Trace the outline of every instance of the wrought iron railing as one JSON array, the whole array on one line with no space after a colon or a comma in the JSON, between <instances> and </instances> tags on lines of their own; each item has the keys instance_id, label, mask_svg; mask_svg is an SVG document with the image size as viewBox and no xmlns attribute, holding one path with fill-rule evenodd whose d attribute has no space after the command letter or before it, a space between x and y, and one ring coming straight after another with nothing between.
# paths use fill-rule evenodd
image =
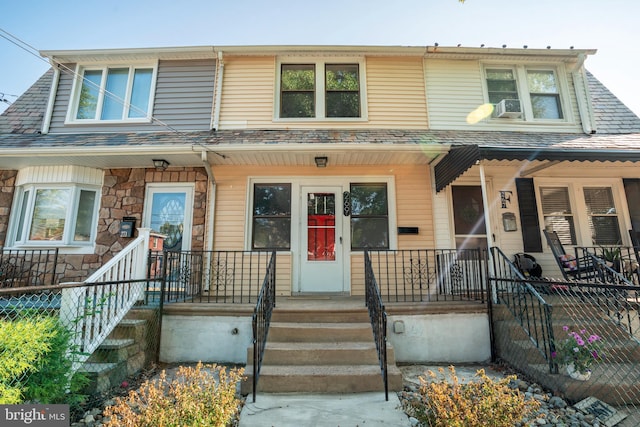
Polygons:
<instances>
[{"instance_id":1,"label":"wrought iron railing","mask_svg":"<svg viewBox=\"0 0 640 427\"><path fill-rule=\"evenodd\" d=\"M495 303L504 305L513 318L548 364L550 373L558 373L558 367L553 358L555 350L553 325L552 320L552 307L538 291L532 282L524 277L517 268L499 248L493 247L491 252L493 263L493 271L488 281L494 296L494 301L490 301L491 306Z\"/></svg>"},{"instance_id":2,"label":"wrought iron railing","mask_svg":"<svg viewBox=\"0 0 640 427\"><path fill-rule=\"evenodd\" d=\"M58 253L58 249L22 250L0 248L0 289L5 288L16 288L34 286L44 286L56 284L56 274L55 270L57 262Z\"/></svg>"},{"instance_id":3,"label":"wrought iron railing","mask_svg":"<svg viewBox=\"0 0 640 427\"><path fill-rule=\"evenodd\" d=\"M479 249L417 249L413 250L376 250L368 251L372 270L376 277L382 298L388 302L414 302L468 300L475 300L484 302L486 298L486 251Z\"/></svg>"},{"instance_id":4,"label":"wrought iron railing","mask_svg":"<svg viewBox=\"0 0 640 427\"><path fill-rule=\"evenodd\" d=\"M148 303L159 302L161 286L164 281L163 302L230 303L239 304L256 302L270 262L271 251L168 251L160 252L150 251L148 266L149 285L147 289Z\"/></svg>"},{"instance_id":5,"label":"wrought iron railing","mask_svg":"<svg viewBox=\"0 0 640 427\"><path fill-rule=\"evenodd\" d=\"M257 385L268 335L271 316L276 303L276 253L274 250L271 254L260 292L258 296L252 319L253 339L253 362L252 391L253 403L256 398Z\"/></svg>"},{"instance_id":6,"label":"wrought iron railing","mask_svg":"<svg viewBox=\"0 0 640 427\"><path fill-rule=\"evenodd\" d=\"M387 315L377 283L375 274L373 269L369 252L365 250L364 254L365 262L365 299L368 310L379 360L385 393L385 400L388 401L388 377L387 354Z\"/></svg>"},{"instance_id":7,"label":"wrought iron railing","mask_svg":"<svg viewBox=\"0 0 640 427\"><path fill-rule=\"evenodd\" d=\"M610 245L605 246L575 247L576 258L580 259L586 257L591 257L593 265L596 265L599 271L598 277L600 281L611 284L634 285L640 285L640 248Z\"/></svg>"}]
</instances>

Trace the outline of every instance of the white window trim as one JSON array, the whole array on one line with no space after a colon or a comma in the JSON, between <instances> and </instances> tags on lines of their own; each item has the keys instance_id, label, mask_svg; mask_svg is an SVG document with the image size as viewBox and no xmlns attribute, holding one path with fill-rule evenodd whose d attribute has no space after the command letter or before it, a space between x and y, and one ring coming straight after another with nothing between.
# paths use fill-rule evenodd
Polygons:
<instances>
[{"instance_id":1,"label":"white window trim","mask_svg":"<svg viewBox=\"0 0 640 427\"><path fill-rule=\"evenodd\" d=\"M366 78L366 62L364 57L324 57L320 58L291 56L277 58L275 74L276 75L273 117L273 122L359 122L368 121L368 116ZM311 64L315 65L316 75L315 95L316 103L315 107L316 117L306 118L280 118L280 111L281 75L282 65L289 64ZM325 117L325 64L358 64L359 68L360 100L360 117Z\"/></svg>"},{"instance_id":2,"label":"white window trim","mask_svg":"<svg viewBox=\"0 0 640 427\"><path fill-rule=\"evenodd\" d=\"M351 176L347 178L311 178L307 177L298 179L287 176L253 176L248 178L247 182L245 218L245 235L244 246L245 250L251 251L252 246L253 224L253 194L254 184L283 183L291 184L291 243L289 251L279 251L283 253L297 253L300 249L298 243L300 239L299 232L299 226L300 220L297 216L300 211L300 189L304 186L341 186L343 191L349 191L351 183L383 183L387 184L389 241L389 250L396 250L398 245L396 208L395 179L391 176ZM350 218L343 220L343 248L350 248L344 253L363 253L363 250L351 250L351 245L349 229L350 225Z\"/></svg>"},{"instance_id":3,"label":"white window trim","mask_svg":"<svg viewBox=\"0 0 640 427\"><path fill-rule=\"evenodd\" d=\"M85 65L77 64L75 70L69 106L65 120L65 125L78 124L107 124L130 123L148 123L152 121L152 109L154 104L156 88L156 83L158 71L158 61L153 62L136 62L124 64L115 64ZM128 98L130 98L133 81L132 77L134 69L149 68L153 69L152 74L148 104L146 117L138 118L127 118L119 120L81 119L76 118L80 95L83 82L83 76L85 71L98 70L102 70L101 86L99 90L98 105L96 116L100 117L104 101L106 81L106 74L107 70L112 68L128 68L129 70L126 93ZM130 104L128 100L124 100L124 117L128 115Z\"/></svg>"},{"instance_id":4,"label":"white window trim","mask_svg":"<svg viewBox=\"0 0 640 427\"><path fill-rule=\"evenodd\" d=\"M611 188L618 219L618 223L620 235L624 243L628 237L627 229L623 229L630 223L628 216L628 210L623 209L628 205L622 203L626 199L624 193L624 187L620 179L594 178L581 178L577 184L574 179L550 178L535 178L534 181L537 201L538 215L542 221L540 224L542 230L544 227L542 205L541 200L540 187L568 187L569 199L571 206L576 236L576 246L584 246L589 247L597 245L592 241L588 224L588 217L584 195L583 188L596 187L607 187ZM545 241L544 248L545 252L551 252Z\"/></svg>"},{"instance_id":5,"label":"white window trim","mask_svg":"<svg viewBox=\"0 0 640 427\"><path fill-rule=\"evenodd\" d=\"M566 70L563 64L552 65L548 64L488 62L482 62L482 75L483 95L486 103L489 104L489 100L487 80L487 69L509 69L513 71L516 82L516 87L521 105L523 110L523 115L519 118L499 118L491 116L488 118L493 123L511 123L515 122L525 124L539 124L552 125L574 123L573 108L570 100L569 91L570 87L566 75ZM533 113L527 77L527 71L552 71L556 79L563 118L559 119L541 119L533 117Z\"/></svg>"},{"instance_id":6,"label":"white window trim","mask_svg":"<svg viewBox=\"0 0 640 427\"><path fill-rule=\"evenodd\" d=\"M17 207L14 211L10 223L10 231L8 240L12 247L24 249L29 248L90 248L94 248L97 231L97 225L101 195L101 187L79 184L57 184L29 183L16 188L13 205ZM71 189L72 202L67 212L62 240L57 241L29 240L29 236L32 223L36 192L43 189ZM91 234L88 241L73 241L73 230L75 230L80 194L82 190L91 191L95 193L93 212L93 217L91 221ZM23 236L16 235L19 224L25 191L29 191L29 198L27 207L25 211L23 228L22 232Z\"/></svg>"}]
</instances>

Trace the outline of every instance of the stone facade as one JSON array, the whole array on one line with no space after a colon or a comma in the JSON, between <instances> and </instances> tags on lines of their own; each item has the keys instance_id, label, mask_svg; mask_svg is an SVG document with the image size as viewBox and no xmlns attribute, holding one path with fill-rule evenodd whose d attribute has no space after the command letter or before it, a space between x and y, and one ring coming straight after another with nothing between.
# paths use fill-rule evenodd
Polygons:
<instances>
[{"instance_id":1,"label":"stone facade","mask_svg":"<svg viewBox=\"0 0 640 427\"><path fill-rule=\"evenodd\" d=\"M0 246L4 246L6 238L8 226L8 223L11 207L13 200L15 184L15 180L18 172L17 170L2 170L0 173L0 218L3 218L0 221Z\"/></svg>"},{"instance_id":2,"label":"stone facade","mask_svg":"<svg viewBox=\"0 0 640 427\"><path fill-rule=\"evenodd\" d=\"M183 168L170 168L164 171L153 169L105 169L97 227L96 246L93 254L59 254L56 267L57 282L71 282L84 280L126 246L132 239L119 237L120 223L123 217L136 217L136 227L141 227L146 185L150 183L195 183L192 228L192 250L204 250L206 208L207 200L208 177L204 168L185 167ZM0 243L5 242L17 171L0 171L0 219Z\"/></svg>"}]
</instances>

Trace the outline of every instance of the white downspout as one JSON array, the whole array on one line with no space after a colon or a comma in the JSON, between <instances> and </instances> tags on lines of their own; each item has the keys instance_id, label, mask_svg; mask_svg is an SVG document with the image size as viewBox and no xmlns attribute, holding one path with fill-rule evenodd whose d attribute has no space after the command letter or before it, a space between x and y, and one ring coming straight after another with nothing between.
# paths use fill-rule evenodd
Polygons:
<instances>
[{"instance_id":1,"label":"white downspout","mask_svg":"<svg viewBox=\"0 0 640 427\"><path fill-rule=\"evenodd\" d=\"M221 100L223 79L224 75L224 65L223 52L219 51L218 54L216 76L215 101L212 127L213 130L218 130L219 126L220 118Z\"/></svg>"},{"instance_id":2,"label":"white downspout","mask_svg":"<svg viewBox=\"0 0 640 427\"><path fill-rule=\"evenodd\" d=\"M206 234L205 250L213 250L214 238L215 200L216 202L216 183L214 174L207 158L207 153L204 149L201 152L201 158L208 177L209 186L208 190L207 205Z\"/></svg>"},{"instance_id":3,"label":"white downspout","mask_svg":"<svg viewBox=\"0 0 640 427\"><path fill-rule=\"evenodd\" d=\"M52 80L49 97L42 127L41 132L43 134L48 134L50 127L55 99L60 76L60 71L57 64L51 60L50 62L54 71L54 74Z\"/></svg>"},{"instance_id":4,"label":"white downspout","mask_svg":"<svg viewBox=\"0 0 640 427\"><path fill-rule=\"evenodd\" d=\"M592 134L597 131L595 121L591 97L583 64L586 58L585 54L579 54L579 59L571 71L578 108L583 129L585 134Z\"/></svg>"}]
</instances>

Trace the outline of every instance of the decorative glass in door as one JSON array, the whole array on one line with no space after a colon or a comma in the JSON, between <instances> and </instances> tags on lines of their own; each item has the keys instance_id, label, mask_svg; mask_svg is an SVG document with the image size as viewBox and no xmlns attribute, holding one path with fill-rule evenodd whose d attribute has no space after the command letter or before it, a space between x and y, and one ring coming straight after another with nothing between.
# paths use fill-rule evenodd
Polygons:
<instances>
[{"instance_id":1,"label":"decorative glass in door","mask_svg":"<svg viewBox=\"0 0 640 427\"><path fill-rule=\"evenodd\" d=\"M335 210L335 194L331 193L308 193L307 200L307 260L312 261L336 261L336 256L335 239L336 233Z\"/></svg>"},{"instance_id":2,"label":"decorative glass in door","mask_svg":"<svg viewBox=\"0 0 640 427\"><path fill-rule=\"evenodd\" d=\"M186 196L185 192L168 193L163 192L161 193L157 192L153 194L150 229L153 231L166 236L163 245L165 250L182 250L185 216Z\"/></svg>"}]
</instances>

